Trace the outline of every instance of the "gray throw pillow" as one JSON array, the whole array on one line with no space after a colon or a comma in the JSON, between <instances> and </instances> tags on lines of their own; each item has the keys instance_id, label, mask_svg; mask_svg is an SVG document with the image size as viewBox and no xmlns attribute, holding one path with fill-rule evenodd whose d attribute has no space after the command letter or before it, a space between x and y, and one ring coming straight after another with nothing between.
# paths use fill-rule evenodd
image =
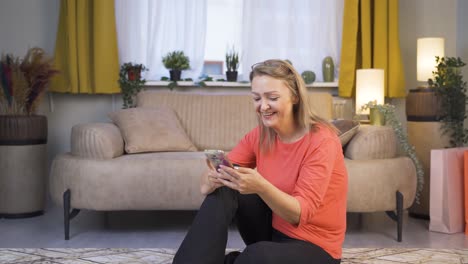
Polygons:
<instances>
[{"instance_id":1,"label":"gray throw pillow","mask_svg":"<svg viewBox=\"0 0 468 264\"><path fill-rule=\"evenodd\" d=\"M197 149L190 140L180 123L176 114L171 108L161 106L152 108L140 108L140 107L121 110L113 112L108 115L119 128L124 139L125 145L125 152L132 153L170 151L196 151Z\"/></svg>"},{"instance_id":2,"label":"gray throw pillow","mask_svg":"<svg viewBox=\"0 0 468 264\"><path fill-rule=\"evenodd\" d=\"M359 128L360 124L358 121L352 120L334 120L330 122L340 131L339 137L342 145L343 146L345 146L352 138L357 132Z\"/></svg>"}]
</instances>

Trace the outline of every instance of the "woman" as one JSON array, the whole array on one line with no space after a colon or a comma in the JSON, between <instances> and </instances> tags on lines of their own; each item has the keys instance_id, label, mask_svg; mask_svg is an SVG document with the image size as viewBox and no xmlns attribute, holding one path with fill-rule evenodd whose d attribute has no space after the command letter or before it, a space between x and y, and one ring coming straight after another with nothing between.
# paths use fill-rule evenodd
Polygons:
<instances>
[{"instance_id":1,"label":"woman","mask_svg":"<svg viewBox=\"0 0 468 264\"><path fill-rule=\"evenodd\" d=\"M250 77L252 85L252 96L259 123L258 127L249 132L229 154L230 161L240 167L231 168L222 166L217 172L211 167L201 180L201 192L207 195L188 233L175 256L173 263L237 263L340 263L342 246L346 228L346 207L347 177L341 145L335 128L325 120L313 114L307 101L307 91L301 77L289 63L279 60L268 60L252 66ZM247 246L242 252L233 252L224 257L227 240L228 225L235 219L240 233Z\"/></svg>"}]
</instances>

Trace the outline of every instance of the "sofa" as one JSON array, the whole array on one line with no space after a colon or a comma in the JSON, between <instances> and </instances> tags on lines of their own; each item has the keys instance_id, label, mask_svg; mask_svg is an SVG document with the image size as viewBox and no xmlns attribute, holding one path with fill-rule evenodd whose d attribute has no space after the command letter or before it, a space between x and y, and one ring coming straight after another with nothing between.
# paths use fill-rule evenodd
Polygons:
<instances>
[{"instance_id":1,"label":"sofa","mask_svg":"<svg viewBox=\"0 0 468 264\"><path fill-rule=\"evenodd\" d=\"M109 114L111 122L78 124L71 129L71 152L57 155L52 162L49 180L49 190L53 201L64 207L65 239L69 239L69 222L83 209L101 211L136 210L197 210L204 199L199 190L199 178L207 168L203 149L231 150L245 134L257 125L257 119L250 94L191 94L179 92L142 91L137 95L137 108L116 111ZM415 166L408 157L398 155L398 145L392 127L382 126L359 125L343 134L342 139L346 165L349 175L349 187L347 205L347 212L385 212L397 222L397 240L401 242L402 219L403 211L412 205L415 198L417 178ZM308 99L315 112L325 118L333 119L333 98L329 93L311 92Z\"/></svg>"}]
</instances>

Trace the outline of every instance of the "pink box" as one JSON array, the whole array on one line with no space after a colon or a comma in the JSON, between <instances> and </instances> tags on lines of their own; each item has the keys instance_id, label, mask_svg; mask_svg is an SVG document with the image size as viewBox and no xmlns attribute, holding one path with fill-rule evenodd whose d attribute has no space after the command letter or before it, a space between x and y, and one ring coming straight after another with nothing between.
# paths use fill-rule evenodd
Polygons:
<instances>
[{"instance_id":1,"label":"pink box","mask_svg":"<svg viewBox=\"0 0 468 264\"><path fill-rule=\"evenodd\" d=\"M468 151L465 151L464 154L464 200L465 218L465 234L468 235Z\"/></svg>"},{"instance_id":2,"label":"pink box","mask_svg":"<svg viewBox=\"0 0 468 264\"><path fill-rule=\"evenodd\" d=\"M437 149L431 150L430 175L430 221L429 230L438 232L449 233L464 232L464 153L468 148L463 148Z\"/></svg>"}]
</instances>

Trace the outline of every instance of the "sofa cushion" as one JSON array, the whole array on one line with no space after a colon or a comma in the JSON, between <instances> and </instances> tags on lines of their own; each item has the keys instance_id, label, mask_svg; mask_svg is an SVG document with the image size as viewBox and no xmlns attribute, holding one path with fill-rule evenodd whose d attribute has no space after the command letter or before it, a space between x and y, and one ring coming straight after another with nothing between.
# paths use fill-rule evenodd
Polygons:
<instances>
[{"instance_id":1,"label":"sofa cushion","mask_svg":"<svg viewBox=\"0 0 468 264\"><path fill-rule=\"evenodd\" d=\"M120 156L124 153L124 143L118 127L111 123L87 123L85 124L79 124L72 127L71 140L71 153L76 156L94 159L111 159Z\"/></svg>"},{"instance_id":2,"label":"sofa cushion","mask_svg":"<svg viewBox=\"0 0 468 264\"><path fill-rule=\"evenodd\" d=\"M340 131L340 135L339 136L342 146L345 146L352 138L357 132L359 128L360 124L358 121L352 120L334 120L330 122Z\"/></svg>"},{"instance_id":3,"label":"sofa cushion","mask_svg":"<svg viewBox=\"0 0 468 264\"><path fill-rule=\"evenodd\" d=\"M361 125L357 133L348 144L345 150L345 157L355 160L384 159L389 158L393 158L397 156L397 148L398 146L395 134L392 127L386 126L381 126Z\"/></svg>"},{"instance_id":4,"label":"sofa cushion","mask_svg":"<svg viewBox=\"0 0 468 264\"><path fill-rule=\"evenodd\" d=\"M151 108L136 108L120 110L109 114L109 116L115 124L119 127L125 142L125 151L128 153L154 152L163 151L196 151L196 148L186 134L179 121L175 113L171 108L163 106Z\"/></svg>"},{"instance_id":5,"label":"sofa cushion","mask_svg":"<svg viewBox=\"0 0 468 264\"><path fill-rule=\"evenodd\" d=\"M62 154L57 156L51 166L50 178L50 192L53 200L59 204L63 202L63 193L69 188L72 194L71 205L74 208L111 211L116 210L198 210L205 197L200 191L199 178L208 169L204 152L151 152L125 155L112 159L105 160L87 159L81 159L69 154Z\"/></svg>"}]
</instances>

